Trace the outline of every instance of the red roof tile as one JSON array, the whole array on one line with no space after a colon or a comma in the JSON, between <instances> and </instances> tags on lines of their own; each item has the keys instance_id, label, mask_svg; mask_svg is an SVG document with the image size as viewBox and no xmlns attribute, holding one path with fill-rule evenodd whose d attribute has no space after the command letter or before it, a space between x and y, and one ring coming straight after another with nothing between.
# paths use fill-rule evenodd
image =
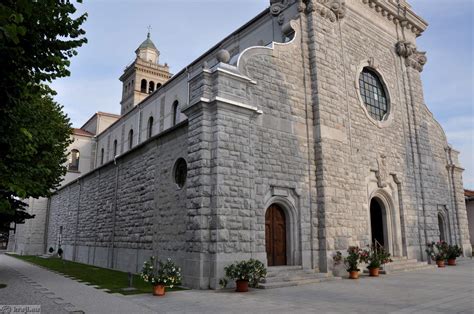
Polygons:
<instances>
[{"instance_id":1,"label":"red roof tile","mask_svg":"<svg viewBox=\"0 0 474 314\"><path fill-rule=\"evenodd\" d=\"M95 135L85 130L78 128L73 128L73 134L76 135L91 137L92 137L94 136Z\"/></svg>"},{"instance_id":2,"label":"red roof tile","mask_svg":"<svg viewBox=\"0 0 474 314\"><path fill-rule=\"evenodd\" d=\"M469 190L465 189L464 191L464 195L467 197L474 197L474 192L473 190Z\"/></svg>"}]
</instances>

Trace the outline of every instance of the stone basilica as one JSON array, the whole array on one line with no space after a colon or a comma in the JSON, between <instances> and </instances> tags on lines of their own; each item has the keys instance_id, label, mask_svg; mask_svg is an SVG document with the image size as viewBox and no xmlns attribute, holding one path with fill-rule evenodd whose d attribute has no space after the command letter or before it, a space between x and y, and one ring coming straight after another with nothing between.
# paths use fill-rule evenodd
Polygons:
<instances>
[{"instance_id":1,"label":"stone basilica","mask_svg":"<svg viewBox=\"0 0 474 314\"><path fill-rule=\"evenodd\" d=\"M63 248L65 259L138 273L144 260L153 255L163 258L171 257L183 268L184 284L191 288L216 289L225 265L240 259L257 258L273 269L285 265L316 273L332 273L332 258L336 250L344 251L351 245L364 246L378 241L396 258L426 261L425 243L442 239L462 246L465 256L471 255L459 153L448 144L445 133L424 102L420 73L428 58L416 45L416 39L427 28L427 23L413 11L406 0L271 0L268 8L217 44L178 73L171 76L168 66L159 62L160 53L149 37L136 49L136 58L119 79L123 82L121 115L98 112L74 132L67 173L62 186L51 198L30 200L30 210L37 217L17 227L9 244L11 250L24 254L44 254L50 248Z\"/></svg>"}]
</instances>

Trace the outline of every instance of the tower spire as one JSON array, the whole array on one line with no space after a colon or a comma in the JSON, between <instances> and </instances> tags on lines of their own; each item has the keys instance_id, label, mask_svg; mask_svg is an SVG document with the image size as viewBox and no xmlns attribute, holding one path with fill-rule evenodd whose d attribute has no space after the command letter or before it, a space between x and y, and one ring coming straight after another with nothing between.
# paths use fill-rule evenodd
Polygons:
<instances>
[{"instance_id":1,"label":"tower spire","mask_svg":"<svg viewBox=\"0 0 474 314\"><path fill-rule=\"evenodd\" d=\"M147 39L150 39L151 29L152 29L151 25L148 25L147 30L148 28Z\"/></svg>"}]
</instances>

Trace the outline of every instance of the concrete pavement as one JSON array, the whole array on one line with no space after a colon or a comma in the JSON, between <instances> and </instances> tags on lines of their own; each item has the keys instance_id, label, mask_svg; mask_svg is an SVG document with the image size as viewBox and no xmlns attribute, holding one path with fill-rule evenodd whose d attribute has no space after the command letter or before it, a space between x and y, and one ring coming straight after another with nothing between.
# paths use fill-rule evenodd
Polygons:
<instances>
[{"instance_id":1,"label":"concrete pavement","mask_svg":"<svg viewBox=\"0 0 474 314\"><path fill-rule=\"evenodd\" d=\"M50 307L46 313L63 313L67 311L79 310L88 313L474 313L474 263L471 259L460 262L458 266L384 275L378 278L364 277L358 280L341 280L294 287L268 290L252 290L247 293L235 293L231 291L205 291L191 290L168 293L165 297L156 297L147 294L127 296L112 295L30 264L4 255L0 255L0 281L6 272L27 278L29 289L44 289L49 292L48 299L57 298L57 303L65 303L63 308ZM0 304L3 304L5 292L0 289ZM10 290L8 301L14 300Z\"/></svg>"},{"instance_id":2,"label":"concrete pavement","mask_svg":"<svg viewBox=\"0 0 474 314\"><path fill-rule=\"evenodd\" d=\"M378 278L364 277L358 280L351 280L347 279L302 286L264 290L255 290L244 294L227 291L223 292L205 291L186 291L170 294L166 298L157 299L147 295L139 295L127 297L136 302L161 313L474 313L474 264L471 260L467 260L454 267L447 267L443 269L429 269L403 273L396 273L382 276Z\"/></svg>"},{"instance_id":3,"label":"concrete pavement","mask_svg":"<svg viewBox=\"0 0 474 314\"><path fill-rule=\"evenodd\" d=\"M70 312L99 313L121 313L125 314L136 313L155 313L151 310L122 298L114 294L110 294L42 268L6 255L0 253L0 281L3 281L4 274L18 276L15 282L11 278L7 284L12 285L0 290L0 304L40 304L46 308L42 313L66 313ZM24 291L42 294L44 297L37 299L25 299L20 297ZM61 307L51 308L48 299ZM18 291L11 291L11 289L18 289ZM17 295L18 299L11 297ZM23 284L18 282L23 280Z\"/></svg>"}]
</instances>

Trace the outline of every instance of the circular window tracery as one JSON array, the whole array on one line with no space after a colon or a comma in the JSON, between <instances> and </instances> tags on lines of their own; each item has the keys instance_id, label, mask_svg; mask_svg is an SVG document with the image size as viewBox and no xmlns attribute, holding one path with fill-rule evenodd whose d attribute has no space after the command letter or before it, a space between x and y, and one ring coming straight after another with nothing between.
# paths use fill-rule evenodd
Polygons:
<instances>
[{"instance_id":1,"label":"circular window tracery","mask_svg":"<svg viewBox=\"0 0 474 314\"><path fill-rule=\"evenodd\" d=\"M359 76L359 86L360 94L364 103L366 107L367 111L372 118L378 121L382 121L386 116L388 112L389 106L386 91L383 84L381 80L376 72L365 66Z\"/></svg>"},{"instance_id":2,"label":"circular window tracery","mask_svg":"<svg viewBox=\"0 0 474 314\"><path fill-rule=\"evenodd\" d=\"M187 176L187 165L186 161L182 158L179 158L176 162L174 168L174 178L175 182L179 188L181 188L185 185Z\"/></svg>"}]
</instances>

